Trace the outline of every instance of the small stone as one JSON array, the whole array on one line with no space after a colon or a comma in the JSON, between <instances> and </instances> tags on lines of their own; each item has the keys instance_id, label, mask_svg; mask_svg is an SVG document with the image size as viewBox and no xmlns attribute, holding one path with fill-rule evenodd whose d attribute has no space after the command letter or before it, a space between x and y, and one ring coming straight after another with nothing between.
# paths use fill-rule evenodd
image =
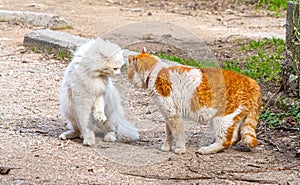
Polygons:
<instances>
[{"instance_id":1,"label":"small stone","mask_svg":"<svg viewBox=\"0 0 300 185\"><path fill-rule=\"evenodd\" d=\"M53 53L57 53L60 51L65 51L67 55L68 54L71 54L75 49L77 47L87 42L89 40L84 38L67 33L63 32L56 31L50 30L36 30L34 31L29 33L24 36L23 45L26 47L33 48L31 47L36 47L42 50L50 47L54 49L52 51ZM60 48L55 50L54 48Z\"/></svg>"},{"instance_id":2,"label":"small stone","mask_svg":"<svg viewBox=\"0 0 300 185\"><path fill-rule=\"evenodd\" d=\"M230 14L233 14L234 13L232 9L227 9L226 12Z\"/></svg>"},{"instance_id":3,"label":"small stone","mask_svg":"<svg viewBox=\"0 0 300 185\"><path fill-rule=\"evenodd\" d=\"M147 14L148 16L152 16L152 12L150 10Z\"/></svg>"},{"instance_id":4,"label":"small stone","mask_svg":"<svg viewBox=\"0 0 300 185\"><path fill-rule=\"evenodd\" d=\"M17 180L13 183L16 185L28 185L25 181L21 180Z\"/></svg>"},{"instance_id":5,"label":"small stone","mask_svg":"<svg viewBox=\"0 0 300 185\"><path fill-rule=\"evenodd\" d=\"M14 72L10 70L8 73L8 76L12 76L14 73Z\"/></svg>"},{"instance_id":6,"label":"small stone","mask_svg":"<svg viewBox=\"0 0 300 185\"><path fill-rule=\"evenodd\" d=\"M153 40L154 39L154 35L150 33L150 34L143 35L142 38L144 40Z\"/></svg>"},{"instance_id":7,"label":"small stone","mask_svg":"<svg viewBox=\"0 0 300 185\"><path fill-rule=\"evenodd\" d=\"M57 75L56 75L54 79L56 81L60 81L61 79L61 77Z\"/></svg>"},{"instance_id":8,"label":"small stone","mask_svg":"<svg viewBox=\"0 0 300 185\"><path fill-rule=\"evenodd\" d=\"M1 175L5 175L9 173L11 169L12 168L4 167L0 167L0 173Z\"/></svg>"},{"instance_id":9,"label":"small stone","mask_svg":"<svg viewBox=\"0 0 300 185\"><path fill-rule=\"evenodd\" d=\"M299 158L300 156L300 150L299 148L296 152L296 157Z\"/></svg>"},{"instance_id":10,"label":"small stone","mask_svg":"<svg viewBox=\"0 0 300 185\"><path fill-rule=\"evenodd\" d=\"M63 27L67 28L71 27L71 24L62 18L61 18L57 15L45 13L34 12L20 11L16 11L0 10L0 20L3 21L15 21L34 26L39 26L47 28L58 27Z\"/></svg>"},{"instance_id":11,"label":"small stone","mask_svg":"<svg viewBox=\"0 0 300 185\"><path fill-rule=\"evenodd\" d=\"M122 8L119 10L124 11L138 12L142 12L144 10L141 8Z\"/></svg>"},{"instance_id":12,"label":"small stone","mask_svg":"<svg viewBox=\"0 0 300 185\"><path fill-rule=\"evenodd\" d=\"M89 168L88 171L89 172L93 173L94 171L94 169L93 168Z\"/></svg>"},{"instance_id":13,"label":"small stone","mask_svg":"<svg viewBox=\"0 0 300 185\"><path fill-rule=\"evenodd\" d=\"M163 34L162 37L165 38L171 38L172 36L172 34Z\"/></svg>"}]
</instances>

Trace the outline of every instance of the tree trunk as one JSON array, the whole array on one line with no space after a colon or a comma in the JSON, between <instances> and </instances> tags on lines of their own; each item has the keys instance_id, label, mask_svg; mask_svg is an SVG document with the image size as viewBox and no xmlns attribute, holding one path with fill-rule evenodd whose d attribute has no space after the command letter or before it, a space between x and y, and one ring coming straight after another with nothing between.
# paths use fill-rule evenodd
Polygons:
<instances>
[{"instance_id":1,"label":"tree trunk","mask_svg":"<svg viewBox=\"0 0 300 185\"><path fill-rule=\"evenodd\" d=\"M293 98L299 98L300 96L300 40L300 32L299 9L299 3L297 2L288 2L287 7L286 40L286 59L283 64L282 67L282 77L283 87L286 95Z\"/></svg>"}]
</instances>

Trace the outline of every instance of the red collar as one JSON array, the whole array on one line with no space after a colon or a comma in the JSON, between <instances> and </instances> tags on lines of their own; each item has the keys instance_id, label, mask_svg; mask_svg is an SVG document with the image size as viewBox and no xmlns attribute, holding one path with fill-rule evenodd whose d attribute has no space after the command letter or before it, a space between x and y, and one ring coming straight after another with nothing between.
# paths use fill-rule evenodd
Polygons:
<instances>
[{"instance_id":1,"label":"red collar","mask_svg":"<svg viewBox=\"0 0 300 185\"><path fill-rule=\"evenodd\" d=\"M150 76L153 70L157 65L158 63L155 64L151 67L153 68L151 68L146 80L146 88L148 88L149 83L150 79Z\"/></svg>"}]
</instances>

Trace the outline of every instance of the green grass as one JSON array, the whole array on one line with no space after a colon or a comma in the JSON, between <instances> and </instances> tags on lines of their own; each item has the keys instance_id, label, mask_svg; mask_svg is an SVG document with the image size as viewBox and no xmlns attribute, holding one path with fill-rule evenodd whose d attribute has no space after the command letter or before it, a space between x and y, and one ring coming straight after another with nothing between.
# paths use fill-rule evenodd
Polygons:
<instances>
[{"instance_id":1,"label":"green grass","mask_svg":"<svg viewBox=\"0 0 300 185\"><path fill-rule=\"evenodd\" d=\"M268 108L262 112L259 118L259 120L266 123L268 127L269 128L273 128L279 126L283 124L291 124L295 127L299 127L300 121L300 104L297 104L297 105L289 107L287 111L285 112L274 112L272 111Z\"/></svg>"},{"instance_id":2,"label":"green grass","mask_svg":"<svg viewBox=\"0 0 300 185\"><path fill-rule=\"evenodd\" d=\"M40 53L40 51L38 47L33 47L31 48L32 52L36 53Z\"/></svg>"},{"instance_id":3,"label":"green grass","mask_svg":"<svg viewBox=\"0 0 300 185\"><path fill-rule=\"evenodd\" d=\"M58 52L54 52L53 48L47 47L43 49L41 49L36 46L35 46L31 48L32 52L37 53L44 53L52 55L56 60L70 60L71 58L71 56L64 51L60 50L56 51Z\"/></svg>"},{"instance_id":4,"label":"green grass","mask_svg":"<svg viewBox=\"0 0 300 185\"><path fill-rule=\"evenodd\" d=\"M71 57L72 56L70 56L63 51L59 51L55 56L55 59L60 60L69 59L70 61Z\"/></svg>"},{"instance_id":5,"label":"green grass","mask_svg":"<svg viewBox=\"0 0 300 185\"><path fill-rule=\"evenodd\" d=\"M268 8L268 10L274 11L278 11L285 10L287 5L287 0L259 0L258 2L258 6L263 6Z\"/></svg>"},{"instance_id":6,"label":"green grass","mask_svg":"<svg viewBox=\"0 0 300 185\"><path fill-rule=\"evenodd\" d=\"M243 40L239 40L241 47L238 52L250 53L250 56L243 57L233 60L225 60L223 63L223 69L231 70L249 77L254 79L260 82L268 82L270 81L279 84L281 80L281 75L280 77L281 69L281 63L284 59L285 44L283 39L275 38L267 38L263 39L255 40L251 40L248 42L244 42ZM191 66L204 68L209 67L219 67L217 63L213 62L198 61L194 60L190 60L182 59L176 56L170 56L163 54L157 54L160 58L169 60L177 62L181 64Z\"/></svg>"},{"instance_id":7,"label":"green grass","mask_svg":"<svg viewBox=\"0 0 300 185\"><path fill-rule=\"evenodd\" d=\"M267 82L272 81L278 84L281 79L280 75L281 71L281 63L284 59L283 53L285 50L285 44L283 39L275 38L264 38L266 39L252 40L248 41L250 42L239 41L241 46L240 51L238 52L251 53L251 56L247 56L246 58L239 58L232 61L227 60L223 62L223 68L234 71L254 79L260 82ZM219 67L217 63L213 62L190 60L183 59L176 56L170 56L163 54L157 54L160 58L169 60L177 62L181 64L191 66L204 68L211 67Z\"/></svg>"},{"instance_id":8,"label":"green grass","mask_svg":"<svg viewBox=\"0 0 300 185\"><path fill-rule=\"evenodd\" d=\"M285 50L285 44L283 40L278 38L270 38L272 39L264 38L266 39L252 40L246 43L241 40L241 47L240 51L246 53L251 53L251 56L247 56L246 58L241 58L230 61L228 60L224 61L223 66L226 69L234 71L252 78L260 82L267 82L272 81L278 84L281 79L280 75L281 71L281 63L284 59L283 53Z\"/></svg>"},{"instance_id":9,"label":"green grass","mask_svg":"<svg viewBox=\"0 0 300 185\"><path fill-rule=\"evenodd\" d=\"M161 57L160 58L176 62L184 65L191 66L199 68L201 67L201 68L218 67L219 67L217 63L207 61L193 60L189 60L180 58L176 56L169 56L162 53L161 53L157 55L159 56L157 57Z\"/></svg>"}]
</instances>

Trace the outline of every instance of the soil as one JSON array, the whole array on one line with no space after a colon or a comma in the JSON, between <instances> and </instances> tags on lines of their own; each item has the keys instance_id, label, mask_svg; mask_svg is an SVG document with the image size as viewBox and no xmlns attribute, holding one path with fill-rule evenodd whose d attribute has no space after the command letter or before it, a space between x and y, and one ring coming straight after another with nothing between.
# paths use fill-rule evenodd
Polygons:
<instances>
[{"instance_id":1,"label":"soil","mask_svg":"<svg viewBox=\"0 0 300 185\"><path fill-rule=\"evenodd\" d=\"M125 73L113 79L121 95L128 119L140 129L141 140L131 142L105 143L98 137L96 147L84 147L80 139L62 141L57 138L65 129L66 121L60 114L58 107L59 88L63 73L69 60L56 60L54 56L47 54L34 52L30 49L22 46L23 36L36 28L16 22L0 22L0 64L0 103L0 184L300 184L300 160L295 151L299 148L299 130L288 128L268 129L264 123L260 123L257 132L260 145L253 151L246 151L240 143L223 152L210 155L199 155L197 151L198 147L209 144L212 140L206 125L199 125L190 120L186 120L187 153L183 155L177 155L172 152L160 152L159 148L164 137L164 121L156 106L151 100L147 92L135 89L127 82ZM1 1L0 9L30 11L54 13L74 23L74 29L64 31L85 37L100 37L117 28L133 23L148 21L161 21L182 27L194 33L215 52L218 61L231 55L232 48L236 46L232 40L236 38L246 39L261 37L279 37L284 38L285 31L283 27L285 23L285 17L273 17L270 12L256 10L255 4L228 4L224 1L177 1L104 1L88 0L66 1L42 1L16 0L12 1Z\"/></svg>"}]
</instances>

